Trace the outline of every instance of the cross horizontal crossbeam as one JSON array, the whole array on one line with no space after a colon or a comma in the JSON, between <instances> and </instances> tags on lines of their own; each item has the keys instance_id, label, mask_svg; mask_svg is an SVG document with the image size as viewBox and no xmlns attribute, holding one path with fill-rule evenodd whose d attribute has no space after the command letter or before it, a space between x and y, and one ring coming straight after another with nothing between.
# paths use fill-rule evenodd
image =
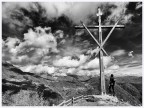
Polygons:
<instances>
[{"instance_id":1,"label":"cross horizontal crossbeam","mask_svg":"<svg viewBox=\"0 0 144 108\"><path fill-rule=\"evenodd\" d=\"M99 48L95 56L97 56L98 53L99 55L99 60L100 74L101 90L101 94L105 94L106 93L105 84L105 77L104 72L103 57L103 51L107 56L107 54L103 47L106 42L109 38L111 34L115 28L124 28L124 25L117 25L121 18L119 18L117 22L116 21L115 25L101 25L101 19L102 13L100 8L98 8L98 13L97 13L99 25L89 26L88 27L86 26L85 25L82 21L81 24L82 22L82 26L75 26L75 29L86 29L87 31L90 35L95 41L98 45L99 47ZM111 28L111 29L109 33L105 39L106 40L102 41L102 27L103 29L107 28ZM99 31L99 43L92 34L89 29L98 29Z\"/></svg>"},{"instance_id":2,"label":"cross horizontal crossbeam","mask_svg":"<svg viewBox=\"0 0 144 108\"><path fill-rule=\"evenodd\" d=\"M87 26L88 29L98 29L99 27L99 25L95 26ZM101 28L111 28L115 25L111 25L105 26L107 25L101 25ZM75 29L86 29L82 26L75 26ZM126 26L122 25L117 25L116 28L124 28Z\"/></svg>"}]
</instances>

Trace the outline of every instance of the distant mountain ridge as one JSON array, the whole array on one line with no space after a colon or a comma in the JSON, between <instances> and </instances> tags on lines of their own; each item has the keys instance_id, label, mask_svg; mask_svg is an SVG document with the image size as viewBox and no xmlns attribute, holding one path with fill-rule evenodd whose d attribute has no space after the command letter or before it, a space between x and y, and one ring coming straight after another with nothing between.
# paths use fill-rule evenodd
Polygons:
<instances>
[{"instance_id":1,"label":"distant mountain ridge","mask_svg":"<svg viewBox=\"0 0 144 108\"><path fill-rule=\"evenodd\" d=\"M80 95L96 95L100 94L99 85L99 76L95 77L81 76L72 75L64 76L60 76L56 78L50 75L43 75L26 72L24 72L9 63L5 62L2 62L2 104L5 106L15 106L19 105L26 106L34 106L38 105L45 106L49 106L54 104L57 105L63 101ZM116 95L118 99L127 102L132 105L141 105L142 99L142 85L141 78L137 77L129 77L129 79L126 78L128 77L119 77L115 79L117 79L117 83L115 87ZM108 92L108 79L106 79L106 86ZM21 97L23 99L18 99Z\"/></svg>"}]
</instances>

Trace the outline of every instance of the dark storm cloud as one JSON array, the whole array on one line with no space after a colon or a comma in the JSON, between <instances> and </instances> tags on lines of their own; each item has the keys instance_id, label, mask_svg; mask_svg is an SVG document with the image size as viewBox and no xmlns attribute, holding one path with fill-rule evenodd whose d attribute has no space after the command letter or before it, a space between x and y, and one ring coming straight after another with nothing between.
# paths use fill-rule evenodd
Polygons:
<instances>
[{"instance_id":1,"label":"dark storm cloud","mask_svg":"<svg viewBox=\"0 0 144 108\"><path fill-rule=\"evenodd\" d=\"M54 32L55 29L62 29L66 32L73 34L74 34L74 23L77 24L79 24L80 19L81 20L86 23L88 23L96 21L95 16L96 16L97 8L100 6L102 9L104 16L103 14L102 20L105 20L108 16L108 19L113 20L113 17L119 17L120 13L124 10L125 10L126 6L128 3L124 2L114 3L116 2L101 2L97 2L79 3L81 2L75 3L68 3L62 2L58 3L48 2L45 3L41 2L38 3L34 2L25 2L21 3L3 3L2 7L2 11L3 17L2 15L3 21L3 37L5 37L10 34L11 38L13 35L13 37L17 36L19 38L23 37L23 33L26 33L29 28L33 28L39 26L43 27L48 26L50 26ZM90 19L91 17L95 19ZM8 30L10 32L5 32ZM105 22L109 22L111 21L107 21Z\"/></svg>"},{"instance_id":2,"label":"dark storm cloud","mask_svg":"<svg viewBox=\"0 0 144 108\"><path fill-rule=\"evenodd\" d=\"M141 54L142 48L142 7L138 5L141 5L141 3L132 2L127 5L127 12L125 13L129 13L133 14L132 19L131 17L131 22L125 25L125 28L120 30L115 30L112 34L111 38L109 40L109 45L114 47L115 45L115 48L121 48L129 51L130 50L136 50L136 53L138 50Z\"/></svg>"},{"instance_id":3,"label":"dark storm cloud","mask_svg":"<svg viewBox=\"0 0 144 108\"><path fill-rule=\"evenodd\" d=\"M64 31L63 42L66 41L64 45L58 44L62 41L55 38L57 45L54 46L62 51L59 55L65 56L78 55L82 54L83 52L89 48L95 48L96 45L93 39L88 35L84 29L84 32L79 35L76 35L79 30L75 30L73 26L81 24L79 22L81 19L87 25L91 25L98 24L96 13L96 9L100 6L103 12L102 21L103 24L114 24L117 19L123 15L121 20L118 24L125 24L125 29L115 29L110 38L107 42L105 46L106 50L110 51L122 49L129 50L133 50L139 47L139 49L141 48L142 28L141 22L142 18L142 8L140 3L127 3L123 2L115 3L112 2L108 3L102 3L98 2L92 3L33 3L7 3L3 4L2 11L2 35L3 40L8 40L7 37L15 37L14 40L18 38L20 42L18 46L15 45L11 51L13 52L22 44L26 42L24 34L29 33L30 27L34 32L34 28L39 26L43 28L46 27L51 27L52 29L53 36L56 37L55 32L60 29ZM29 49L33 47L29 45L28 47L24 46L23 56L18 58L17 55L12 57L16 57L11 59L19 61L15 62L21 62L21 60L31 56L34 55L33 51L29 53L24 52ZM42 54L40 54L42 49L39 50L41 51L37 50L37 55L34 56L40 55L39 60L37 56L32 60L36 60L32 62L39 62L41 58ZM108 35L109 30L105 29L107 30L103 30L103 39ZM92 30L96 37L98 36L98 33ZM6 55L7 50L6 47L3 55ZM38 38L37 37L33 39L35 44L35 42ZM30 33L29 38L33 37ZM49 59L47 55L46 60ZM19 53L18 56L22 56ZM69 41L66 40L71 40ZM7 58L9 57L4 57ZM46 46L46 42L45 45Z\"/></svg>"},{"instance_id":4,"label":"dark storm cloud","mask_svg":"<svg viewBox=\"0 0 144 108\"><path fill-rule=\"evenodd\" d=\"M102 23L107 25L115 23L118 18L122 17L121 21L118 23L126 25L124 29L115 29L110 38L106 43L105 48L108 53L113 56L119 57L123 60L123 56L127 54L127 51L137 49L141 51L142 43L141 41L142 37L142 8L141 3L137 3L117 2L103 3L98 2L92 3L91 2L85 3L39 3L26 2L24 3L3 3L2 8L2 39L2 59L11 63L17 66L24 71L33 72L46 72L50 74L57 73L57 69L63 72L60 74L73 73L77 72L81 75L91 75L96 72L94 69L93 73L87 70L99 68L99 61L97 57L93 56L90 60L86 54L88 53L91 55L97 51L97 46L95 42L85 30L75 30L74 27L76 25L80 25L79 21L81 20L87 25L91 25L98 24L98 18L96 15L97 7L101 7L103 14L102 19ZM112 59L109 55L108 57L104 57L104 64L105 68L111 63ZM110 30L106 29L103 32L103 39L105 38ZM57 66L62 67L69 67L66 73ZM98 31L92 29L92 33L98 38ZM80 67L77 69L73 68L75 67ZM86 73L85 71L80 69L86 69ZM134 51L134 53L139 53L137 52ZM52 29L48 28L51 27Z\"/></svg>"},{"instance_id":5,"label":"dark storm cloud","mask_svg":"<svg viewBox=\"0 0 144 108\"><path fill-rule=\"evenodd\" d=\"M126 23L123 23L124 18L122 17L121 21L118 23L125 25L125 28L123 29L118 29L116 28L113 32L108 40L104 46L109 52L119 49L123 49L127 51L134 50L136 54L137 53L141 53L142 51L142 6L141 4L143 3L131 2L126 5L125 14L130 16L131 17L127 20L126 16L125 19ZM85 37L83 36L85 40L91 40L89 41L93 44L95 44L95 42L86 31L85 33ZM108 34L110 30L111 29L103 29L103 41ZM107 11L105 12L104 13L104 17L106 16L108 17L112 15L110 14L113 14L108 11ZM115 23L118 18L116 18L116 20L110 20L108 23L110 24L114 24L114 21ZM95 22L98 22L93 19L96 17L91 16L91 21ZM98 38L97 29L96 31L95 29L96 33L93 33L98 40ZM107 24L107 21L107 20L102 21L104 22L103 25ZM113 6L114 10L115 9L117 8ZM108 12L109 15L106 15L107 12ZM94 23L96 24L98 23ZM93 29L92 31L94 31Z\"/></svg>"}]
</instances>

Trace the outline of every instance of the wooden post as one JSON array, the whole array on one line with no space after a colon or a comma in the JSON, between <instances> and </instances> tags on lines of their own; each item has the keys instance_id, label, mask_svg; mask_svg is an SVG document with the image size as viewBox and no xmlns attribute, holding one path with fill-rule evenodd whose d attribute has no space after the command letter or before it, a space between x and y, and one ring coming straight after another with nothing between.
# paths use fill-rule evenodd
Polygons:
<instances>
[{"instance_id":1,"label":"wooden post","mask_svg":"<svg viewBox=\"0 0 144 108\"><path fill-rule=\"evenodd\" d=\"M97 16L100 18L98 18L99 22L99 25L91 26L86 27L82 22L81 22L83 26L75 26L76 29L86 29L88 33L89 33L98 45L99 47L98 51L96 55L96 57L98 53L99 55L99 60L100 74L100 86L101 86L100 88L102 96L104 94L106 94L105 83L104 67L103 62L103 51L108 57L108 55L104 49L103 50L103 46L108 39L115 28L124 28L124 25L117 25L119 20L120 20L120 19L117 21L115 25L101 25L101 19L102 13L100 9L101 8L98 8L98 12ZM108 35L104 41L103 43L102 40L102 28L112 28ZM99 30L99 44L98 42L89 30L90 29L96 29L98 28Z\"/></svg>"},{"instance_id":2,"label":"wooden post","mask_svg":"<svg viewBox=\"0 0 144 108\"><path fill-rule=\"evenodd\" d=\"M105 86L105 79L104 72L103 59L103 53L100 49L99 56L99 60L100 74L100 79L101 93L102 95L106 93ZM97 16L99 17L99 40L100 46L102 43L102 35L101 22L101 16L102 14L100 8L98 8L98 12ZM99 48L100 48L100 47L99 46Z\"/></svg>"}]
</instances>

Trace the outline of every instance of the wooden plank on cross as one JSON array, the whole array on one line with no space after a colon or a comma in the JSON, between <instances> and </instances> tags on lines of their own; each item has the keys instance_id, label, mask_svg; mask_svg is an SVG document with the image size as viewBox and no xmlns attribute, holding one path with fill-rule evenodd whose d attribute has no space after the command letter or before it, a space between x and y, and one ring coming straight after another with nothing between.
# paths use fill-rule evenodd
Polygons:
<instances>
[{"instance_id":1,"label":"wooden plank on cross","mask_svg":"<svg viewBox=\"0 0 144 108\"><path fill-rule=\"evenodd\" d=\"M103 48L104 45L109 38L111 34L115 28L124 28L124 25L118 25L118 23L119 19L115 24L116 25L101 25L101 19L102 13L100 8L98 8L98 13L97 13L99 25L91 26L86 27L83 22L82 25L84 26L75 26L76 29L86 29L87 31L92 37L98 45L99 47L99 49L96 55L99 54L99 60L100 74L100 81L101 89L100 87L101 91L101 94L105 94L106 93L105 84L105 77L104 72L103 57L103 52L106 53L106 52ZM112 28L108 35L104 41L103 43L102 40L102 28ZM89 30L90 29L98 29L99 31L99 42L98 42Z\"/></svg>"},{"instance_id":2,"label":"wooden plank on cross","mask_svg":"<svg viewBox=\"0 0 144 108\"><path fill-rule=\"evenodd\" d=\"M105 29L112 28L114 26L112 25L101 25L101 28ZM88 29L98 29L100 27L98 26L87 26ZM82 26L75 26L75 29L86 29ZM116 28L124 28L126 26L122 25L117 25Z\"/></svg>"},{"instance_id":3,"label":"wooden plank on cross","mask_svg":"<svg viewBox=\"0 0 144 108\"><path fill-rule=\"evenodd\" d=\"M100 48L100 44L99 43L92 34L85 25L82 21L81 22L83 26L91 36L95 41L98 45ZM102 48L103 52L108 56L107 52Z\"/></svg>"},{"instance_id":4,"label":"wooden plank on cross","mask_svg":"<svg viewBox=\"0 0 144 108\"><path fill-rule=\"evenodd\" d=\"M101 89L101 93L102 95L106 93L105 84L105 78L104 71L103 58L103 53L100 49L99 56L99 60L100 74L100 78L101 86L100 84ZM101 11L99 7L98 9L98 13L97 13L99 25L99 30L98 28L99 32L99 42L101 46L102 43L102 34L101 21L102 12ZM100 48L100 47L99 46L99 48Z\"/></svg>"},{"instance_id":5,"label":"wooden plank on cross","mask_svg":"<svg viewBox=\"0 0 144 108\"><path fill-rule=\"evenodd\" d=\"M103 47L106 42L109 38L111 34L116 27L119 21L120 20L118 20L113 27L103 42L98 50L96 56L101 50L102 48L103 50Z\"/></svg>"}]
</instances>

